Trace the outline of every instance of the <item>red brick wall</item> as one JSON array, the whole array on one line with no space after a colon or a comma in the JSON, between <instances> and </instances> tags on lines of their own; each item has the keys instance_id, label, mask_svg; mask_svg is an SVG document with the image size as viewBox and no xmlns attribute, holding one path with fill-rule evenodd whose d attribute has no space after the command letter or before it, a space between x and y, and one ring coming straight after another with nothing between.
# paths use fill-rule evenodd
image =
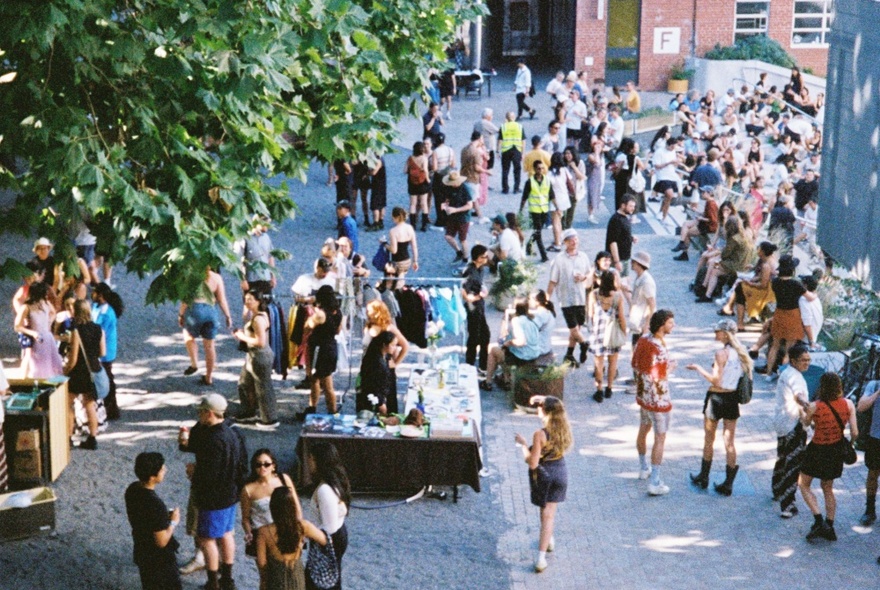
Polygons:
<instances>
[{"instance_id":1,"label":"red brick wall","mask_svg":"<svg viewBox=\"0 0 880 590\"><path fill-rule=\"evenodd\" d=\"M828 49L820 47L808 47L800 48L791 44L793 22L794 0L770 0L770 19L768 23L768 36L777 41L795 60L802 67L810 67L815 75L825 76L827 72Z\"/></svg>"},{"instance_id":2,"label":"red brick wall","mask_svg":"<svg viewBox=\"0 0 880 590\"><path fill-rule=\"evenodd\" d=\"M579 72L585 69L589 74L590 81L596 78L604 78L607 35L607 14L601 20L597 20L598 0L577 0L576 17L577 23L575 33L575 62L572 69ZM585 57L593 57L593 66L585 66ZM605 9L607 13L607 2L603 2Z\"/></svg>"},{"instance_id":3,"label":"red brick wall","mask_svg":"<svg viewBox=\"0 0 880 590\"><path fill-rule=\"evenodd\" d=\"M672 66L690 54L693 18L693 5L691 1L683 2L679 0L643 0L641 8L640 50L639 69L639 87L645 90L665 89L669 71ZM681 43L679 55L665 54L654 55L653 51L654 31L655 27L677 27L681 29L680 34ZM714 3L719 0L708 0Z\"/></svg>"}]
</instances>

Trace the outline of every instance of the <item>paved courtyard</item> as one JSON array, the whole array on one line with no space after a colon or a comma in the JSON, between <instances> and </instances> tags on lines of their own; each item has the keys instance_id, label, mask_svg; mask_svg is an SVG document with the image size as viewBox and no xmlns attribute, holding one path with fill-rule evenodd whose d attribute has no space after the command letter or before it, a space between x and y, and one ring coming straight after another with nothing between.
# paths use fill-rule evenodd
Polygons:
<instances>
[{"instance_id":1,"label":"paved courtyard","mask_svg":"<svg viewBox=\"0 0 880 590\"><path fill-rule=\"evenodd\" d=\"M634 443L639 416L633 398L620 383L611 399L596 405L589 366L573 371L566 380L565 401L574 428L575 448L569 457L569 500L558 508L556 546L545 573L533 574L539 525L537 509L530 504L525 463L514 443L514 432L529 436L539 425L538 418L515 412L507 394L497 390L483 395L485 475L481 494L464 487L459 503L429 499L373 510L354 508L348 519L351 543L344 560L344 585L353 589L545 589L812 588L818 585L875 588L880 570L875 560L880 548L877 532L856 525L864 505L864 462L847 468L834 487L838 498L837 543L810 545L804 539L812 518L799 498L800 516L783 521L770 497L770 476L775 455L772 390L759 376L753 402L743 408L737 431L740 470L732 498L691 488L686 474L699 468L702 445L702 403L706 383L682 367L692 361L708 367L715 349L711 327L717 319L714 306L696 305L687 289L695 264L674 262L668 250L677 240L656 223L638 224L639 247L652 253L660 306L675 310L677 327L668 342L679 367L672 380L674 407L663 467L669 496L648 498L645 482L637 480L638 464ZM113 279L128 306L120 324L120 356L115 366L123 415L99 439L98 451L73 450L71 463L53 487L57 496L57 535L0 545L0 589L118 589L139 587L123 500L124 489L133 479L133 459L143 449L164 452L169 468L167 479L157 490L169 506L185 507L188 487L183 470L188 458L176 450L176 428L196 420L191 405L210 389L197 385L197 376L183 377L188 360L176 325L176 305L144 306L147 283L117 269ZM334 190L326 185L326 169L315 164L306 184L292 187L302 213L282 223L272 238L295 255L280 265L279 293L287 293L296 276L309 271L323 239L335 233ZM306 405L306 393L292 388L301 375L296 372L285 381L277 381L283 426L275 433L245 431L249 450L265 446L276 450L283 467L295 474L295 447L300 427L292 415ZM509 72L496 79L492 98L458 100L447 128L448 143L460 151L483 107L493 106L498 121L515 104ZM389 207L407 204L403 166L409 146L421 136L417 120L401 123L400 153L389 155ZM450 276L452 253L439 232L418 233L422 266L417 276ZM219 369L212 389L235 401L237 375L244 360L229 334L218 338ZM587 223L585 206L576 217L582 248L590 258L603 246L608 211L601 211L598 226ZM10 307L0 309L0 354L7 369L18 362ZM234 573L240 588L258 588L256 565L244 556L241 529ZM500 194L498 176L492 179L487 215L517 209L520 196ZM550 112L547 100L537 97L538 119L523 121L528 135L544 132ZM338 391L348 391L343 409L353 413L353 377L342 371L335 378ZM236 279L224 274L234 316L241 310ZM361 233L361 251L371 259L380 234ZM723 479L723 451L719 434L712 480ZM394 498L356 496L356 505L375 508ZM3 246L24 259L30 249L24 241L9 240ZM555 334L555 353L562 354L567 333L560 318ZM477 241L489 242L488 225L471 227ZM0 296L9 302L16 285L0 282ZM622 379L629 376L629 346L621 354ZM178 531L182 558L190 553L193 544ZM186 589L204 584L203 574L185 577ZM644 97L647 104L666 104L667 96L660 94ZM495 339L501 314L493 311L489 320ZM743 339L751 343L758 334L748 332ZM541 90L547 79L537 78L536 85ZM539 285L546 286L546 264ZM399 372L404 379L411 365Z\"/></svg>"}]
</instances>

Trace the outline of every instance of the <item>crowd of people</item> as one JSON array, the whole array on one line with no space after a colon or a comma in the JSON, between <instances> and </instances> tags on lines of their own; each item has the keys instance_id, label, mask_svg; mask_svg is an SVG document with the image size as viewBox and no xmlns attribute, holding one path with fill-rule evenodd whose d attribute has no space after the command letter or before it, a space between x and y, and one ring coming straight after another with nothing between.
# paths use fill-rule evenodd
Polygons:
<instances>
[{"instance_id":1,"label":"crowd of people","mask_svg":"<svg viewBox=\"0 0 880 590\"><path fill-rule=\"evenodd\" d=\"M816 520L807 538L835 540L833 480L840 476L845 423L856 436L855 406L841 397L840 380L826 374L812 391L803 378L823 324L815 277L797 277L798 258L776 253L806 241L810 256L822 256L815 240L821 136L821 95L813 102L797 71L781 93L761 80L717 99L712 91L676 96L669 105L677 125L660 129L645 150L624 133L624 119L641 111L641 99L633 82L607 93L586 83L586 75L559 73L546 87L550 108L546 134L527 137L520 119L540 115L528 102L536 93L527 65L519 63L515 83L517 106L496 126L492 108L484 109L459 155L448 143L444 122L451 120L452 91L443 91L446 114L433 102L422 118L422 134L403 167L409 203L391 208L392 225L384 225L388 195L386 161L335 161L329 168L328 184L336 184L337 235L324 241L311 271L296 278L289 324L279 323L271 309L276 281L269 219L254 217L252 233L239 245L243 327L231 332L246 356L238 384L240 411L229 417L226 397L212 393L201 399L197 424L180 430L180 450L195 453L185 527L196 541L196 556L178 571L173 530L182 518L178 508L170 512L154 491L164 478L165 462L160 453L141 453L134 464L137 480L125 493L143 588L180 588L180 575L206 569L209 588L232 588L235 507L240 501L243 536L259 568L262 588L315 588L300 556L307 538L316 554L329 545L339 568L348 543L345 523L352 492L333 445L315 450L308 468L319 476L313 497L318 523L306 521L293 483L268 448L258 449L249 459L238 424L271 431L280 425L272 376L280 356L303 368L310 401L300 417L317 412L322 396L327 414L339 411L334 381L355 315L364 318L357 411L398 413L397 372L416 340L404 330L399 291L406 290L408 275L419 271L420 240L433 239L428 229L442 230L461 280L450 296L462 303L467 332L465 362L477 366L481 389L510 388L516 369L554 361L551 336L560 313L568 331L563 361L576 370L593 355L594 402L613 397L622 348L632 343L632 386L640 412L636 449L649 496L663 496L671 491L660 477L672 403L668 379L674 368L665 339L676 328L673 311L659 308L650 252L638 248L633 228L651 200L658 202L661 221L666 223L670 208L683 202L691 219L680 227L676 260L686 261L695 242L703 246L691 287L700 302L718 302L723 319L713 328L718 348L711 368L686 365L709 383L703 407L705 438L700 471L690 477L698 488L708 489L717 427L721 421L727 477L713 487L720 495L731 496L739 467L735 445L740 383L758 370L778 378L776 422L779 452L772 485L785 519L798 512L793 499L798 488ZM78 247L80 276L68 277L50 255L53 244L41 237L14 303L25 378L70 375L71 402L79 400L86 437L79 448L95 449L102 420L119 418L112 367L117 354L117 322L125 309L91 243ZM555 507L566 498L567 476L564 457L574 443L562 401L550 396L536 399L544 426L529 440L516 435L530 469L531 499L540 508L541 528L535 571L547 568L546 553L554 550ZM220 329L234 325L220 270L208 268L199 289L178 310L190 363L184 375L200 372L197 339L203 342L205 366L201 384L211 386L217 362L214 341ZM536 263L549 263L547 285L518 297L506 311L494 342L486 311L490 274L536 256ZM607 178L616 183L604 248L592 258L582 251L574 221L577 204L585 198L587 222L597 225ZM500 161L501 193L520 195L502 215L484 216L496 160ZM868 499L863 524L874 522L880 444L869 447ZM372 262L362 253L359 231L386 231ZM737 336L752 322L763 322L761 339L748 350ZM490 224L492 242L476 245L468 234L472 223ZM103 368L110 380L109 395L100 398L91 375ZM813 478L820 478L827 516L823 517L810 487ZM874 404L880 386L858 404L864 412ZM762 347L768 346L766 365L754 367ZM777 185L775 194L764 193L764 183ZM544 230L549 227L553 238L545 247ZM808 426L816 433L806 446Z\"/></svg>"}]
</instances>

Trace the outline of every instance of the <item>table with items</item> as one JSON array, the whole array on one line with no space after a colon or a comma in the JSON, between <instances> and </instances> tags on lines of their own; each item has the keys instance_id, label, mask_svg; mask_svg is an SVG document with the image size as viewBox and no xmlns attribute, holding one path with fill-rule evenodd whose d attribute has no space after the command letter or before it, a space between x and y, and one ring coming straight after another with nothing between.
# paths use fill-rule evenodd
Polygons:
<instances>
[{"instance_id":1,"label":"table with items","mask_svg":"<svg viewBox=\"0 0 880 590\"><path fill-rule=\"evenodd\" d=\"M415 408L423 412L425 422L421 427L406 423L401 417L398 424L388 424L381 417L368 421L360 419L353 415L309 415L297 444L300 472L299 484L308 488L313 482L313 474L308 459L315 444L330 442L335 445L348 474L353 491L407 493L417 491L427 486L452 486L457 502L459 485L466 484L479 493L482 464L480 444L481 404L476 369L468 365L459 365L455 356L431 368L413 369L405 397L405 415L410 415Z\"/></svg>"}]
</instances>

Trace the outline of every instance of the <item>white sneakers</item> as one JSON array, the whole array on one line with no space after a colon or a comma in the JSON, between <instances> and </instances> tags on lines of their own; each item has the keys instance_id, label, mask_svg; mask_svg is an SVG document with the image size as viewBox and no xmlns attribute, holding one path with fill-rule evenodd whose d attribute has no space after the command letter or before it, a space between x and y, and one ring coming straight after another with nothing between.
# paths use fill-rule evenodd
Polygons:
<instances>
[{"instance_id":1,"label":"white sneakers","mask_svg":"<svg viewBox=\"0 0 880 590\"><path fill-rule=\"evenodd\" d=\"M671 489L661 481L658 485L648 484L647 488L649 496L660 496L668 494Z\"/></svg>"},{"instance_id":2,"label":"white sneakers","mask_svg":"<svg viewBox=\"0 0 880 590\"><path fill-rule=\"evenodd\" d=\"M547 562L545 558L540 558L535 562L534 569L536 573L540 573L544 571L548 566Z\"/></svg>"},{"instance_id":3,"label":"white sneakers","mask_svg":"<svg viewBox=\"0 0 880 590\"><path fill-rule=\"evenodd\" d=\"M588 219L589 223L596 224L598 224L598 221L595 215L589 215Z\"/></svg>"},{"instance_id":4,"label":"white sneakers","mask_svg":"<svg viewBox=\"0 0 880 590\"><path fill-rule=\"evenodd\" d=\"M642 480L646 480L650 477L651 471L650 467L645 469L640 469L638 479Z\"/></svg>"},{"instance_id":5,"label":"white sneakers","mask_svg":"<svg viewBox=\"0 0 880 590\"><path fill-rule=\"evenodd\" d=\"M205 569L204 555L201 551L197 551L194 557L188 562L179 568L180 575L188 575L196 572Z\"/></svg>"}]
</instances>

